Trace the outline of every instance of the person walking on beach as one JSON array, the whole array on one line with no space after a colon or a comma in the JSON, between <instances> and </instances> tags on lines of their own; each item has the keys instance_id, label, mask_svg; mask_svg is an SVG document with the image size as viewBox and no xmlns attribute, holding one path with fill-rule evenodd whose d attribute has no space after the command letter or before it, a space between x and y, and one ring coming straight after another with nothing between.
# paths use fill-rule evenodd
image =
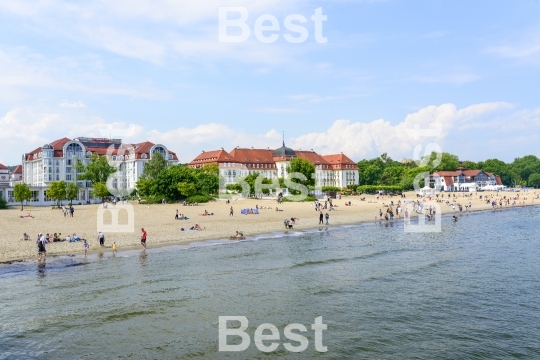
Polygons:
<instances>
[{"instance_id":1,"label":"person walking on beach","mask_svg":"<svg viewBox=\"0 0 540 360\"><path fill-rule=\"evenodd\" d=\"M64 217L68 216L67 215L67 211L68 213L66 206L63 206L62 210L63 212Z\"/></svg>"},{"instance_id":2,"label":"person walking on beach","mask_svg":"<svg viewBox=\"0 0 540 360\"><path fill-rule=\"evenodd\" d=\"M42 257L46 256L46 250L45 246L46 240L44 236L40 233L39 235L41 235L38 240L37 242L38 250L38 261L41 261Z\"/></svg>"},{"instance_id":3,"label":"person walking on beach","mask_svg":"<svg viewBox=\"0 0 540 360\"><path fill-rule=\"evenodd\" d=\"M178 209L176 209L175 220L178 220L179 218L179 214Z\"/></svg>"},{"instance_id":4,"label":"person walking on beach","mask_svg":"<svg viewBox=\"0 0 540 360\"><path fill-rule=\"evenodd\" d=\"M70 217L73 217L74 213L74 209L72 205L71 205L69 209L70 215Z\"/></svg>"},{"instance_id":5,"label":"person walking on beach","mask_svg":"<svg viewBox=\"0 0 540 360\"><path fill-rule=\"evenodd\" d=\"M88 248L89 250L89 245L87 241L85 239L83 244L85 257L87 256Z\"/></svg>"},{"instance_id":6,"label":"person walking on beach","mask_svg":"<svg viewBox=\"0 0 540 360\"><path fill-rule=\"evenodd\" d=\"M100 246L104 246L104 234L100 231L98 234L98 238Z\"/></svg>"},{"instance_id":7,"label":"person walking on beach","mask_svg":"<svg viewBox=\"0 0 540 360\"><path fill-rule=\"evenodd\" d=\"M232 205L230 208L230 212L229 216L233 216L234 215L234 211Z\"/></svg>"},{"instance_id":8,"label":"person walking on beach","mask_svg":"<svg viewBox=\"0 0 540 360\"><path fill-rule=\"evenodd\" d=\"M145 250L146 248L147 233L144 228L141 228L141 244L144 248Z\"/></svg>"},{"instance_id":9,"label":"person walking on beach","mask_svg":"<svg viewBox=\"0 0 540 360\"><path fill-rule=\"evenodd\" d=\"M113 242L112 247L113 254L114 256L117 252L117 247L115 242Z\"/></svg>"},{"instance_id":10,"label":"person walking on beach","mask_svg":"<svg viewBox=\"0 0 540 360\"><path fill-rule=\"evenodd\" d=\"M322 212L322 210L319 215L319 224L324 224L323 222L324 216Z\"/></svg>"},{"instance_id":11,"label":"person walking on beach","mask_svg":"<svg viewBox=\"0 0 540 360\"><path fill-rule=\"evenodd\" d=\"M329 225L329 215L327 212L325 215L326 223L326 225Z\"/></svg>"}]
</instances>

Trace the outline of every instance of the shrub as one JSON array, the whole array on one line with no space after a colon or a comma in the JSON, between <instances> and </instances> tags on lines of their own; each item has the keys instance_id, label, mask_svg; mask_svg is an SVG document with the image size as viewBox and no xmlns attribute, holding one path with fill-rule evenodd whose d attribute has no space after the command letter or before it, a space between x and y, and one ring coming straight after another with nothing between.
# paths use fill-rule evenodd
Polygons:
<instances>
[{"instance_id":1,"label":"shrub","mask_svg":"<svg viewBox=\"0 0 540 360\"><path fill-rule=\"evenodd\" d=\"M146 200L147 205L148 204L161 204L164 197L159 195L151 195L143 199Z\"/></svg>"},{"instance_id":2,"label":"shrub","mask_svg":"<svg viewBox=\"0 0 540 360\"><path fill-rule=\"evenodd\" d=\"M322 189L323 192L338 192L342 189L341 188L333 186L323 186Z\"/></svg>"},{"instance_id":3,"label":"shrub","mask_svg":"<svg viewBox=\"0 0 540 360\"><path fill-rule=\"evenodd\" d=\"M398 185L387 186L383 185L362 185L357 187L357 193L362 194L371 194L379 192L377 191L395 192L399 192L403 190L403 187Z\"/></svg>"},{"instance_id":4,"label":"shrub","mask_svg":"<svg viewBox=\"0 0 540 360\"><path fill-rule=\"evenodd\" d=\"M282 201L285 202L303 202L301 201L308 202L313 202L318 200L317 198L311 195L308 195L307 197L302 200L293 200L290 198L286 196L282 198Z\"/></svg>"},{"instance_id":5,"label":"shrub","mask_svg":"<svg viewBox=\"0 0 540 360\"><path fill-rule=\"evenodd\" d=\"M0 209L8 209L8 205L6 200L2 197L0 195Z\"/></svg>"},{"instance_id":6,"label":"shrub","mask_svg":"<svg viewBox=\"0 0 540 360\"><path fill-rule=\"evenodd\" d=\"M191 196L186 199L186 202L191 203L206 203L210 201L214 200L214 198L208 195L201 194L197 194Z\"/></svg>"}]
</instances>

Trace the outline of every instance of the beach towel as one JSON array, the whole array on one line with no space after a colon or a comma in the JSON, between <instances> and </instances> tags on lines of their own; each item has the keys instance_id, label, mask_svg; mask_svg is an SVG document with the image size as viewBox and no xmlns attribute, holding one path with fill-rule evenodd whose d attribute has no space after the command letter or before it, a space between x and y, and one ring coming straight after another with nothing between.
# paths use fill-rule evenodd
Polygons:
<instances>
[{"instance_id":1,"label":"beach towel","mask_svg":"<svg viewBox=\"0 0 540 360\"><path fill-rule=\"evenodd\" d=\"M250 209L253 214L259 214L259 210L256 208L244 208L246 209L241 209L241 214L247 215L250 214Z\"/></svg>"}]
</instances>

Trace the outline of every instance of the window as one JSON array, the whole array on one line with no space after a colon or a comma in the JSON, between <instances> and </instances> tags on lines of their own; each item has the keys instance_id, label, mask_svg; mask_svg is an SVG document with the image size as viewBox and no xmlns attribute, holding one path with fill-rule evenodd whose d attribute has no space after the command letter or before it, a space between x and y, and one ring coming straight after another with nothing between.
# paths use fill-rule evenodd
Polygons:
<instances>
[{"instance_id":1,"label":"window","mask_svg":"<svg viewBox=\"0 0 540 360\"><path fill-rule=\"evenodd\" d=\"M145 153L144 152L141 156L142 159L147 159L147 154Z\"/></svg>"},{"instance_id":2,"label":"window","mask_svg":"<svg viewBox=\"0 0 540 360\"><path fill-rule=\"evenodd\" d=\"M65 157L69 158L76 157L83 157L83 150L81 146L79 144L75 143L70 143L66 148L66 150Z\"/></svg>"},{"instance_id":3,"label":"window","mask_svg":"<svg viewBox=\"0 0 540 360\"><path fill-rule=\"evenodd\" d=\"M70 174L66 174L66 181L72 181L72 175Z\"/></svg>"},{"instance_id":4,"label":"window","mask_svg":"<svg viewBox=\"0 0 540 360\"><path fill-rule=\"evenodd\" d=\"M160 146L156 146L153 151L152 154L159 153L161 153L165 159L166 157L167 159L167 153L165 149L164 148Z\"/></svg>"}]
</instances>

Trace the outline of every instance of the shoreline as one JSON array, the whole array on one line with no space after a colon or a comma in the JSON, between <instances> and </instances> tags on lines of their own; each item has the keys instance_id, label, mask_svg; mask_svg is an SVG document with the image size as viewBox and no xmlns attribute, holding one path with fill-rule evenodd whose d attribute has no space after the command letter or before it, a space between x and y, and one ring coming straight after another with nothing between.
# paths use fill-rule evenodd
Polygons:
<instances>
[{"instance_id":1,"label":"shoreline","mask_svg":"<svg viewBox=\"0 0 540 360\"><path fill-rule=\"evenodd\" d=\"M213 236L209 231L207 236L200 236L196 239L172 240L162 240L154 243L147 241L147 249L149 253L157 251L164 248L177 248L180 250L215 245L226 245L250 241L257 241L260 239L269 239L273 238L295 236L294 233L309 233L319 231L324 227L324 231L332 231L331 229L339 229L345 227L358 226L382 223L400 223L406 220L402 217L387 221L378 219L376 220L361 219L354 221L318 226L297 224L294 228L289 230L281 229L281 230L253 232L245 235L245 239L239 240L231 239L227 237L219 237ZM111 244L107 246L89 249L87 258L84 254L82 247L75 251L64 251L56 253L49 253L46 259L55 259L60 260L70 258L78 258L87 259L97 257L100 259L106 254L110 254L105 258L113 258ZM532 203L493 209L491 208L473 208L469 213L449 212L442 211L441 217L444 218L454 215L460 216L489 211L493 212L523 208L540 206L540 203L536 204ZM23 263L39 263L36 255L32 256L28 256L7 258L0 259L0 266L6 266ZM116 256L121 257L120 253L140 251L144 250L140 244L132 244L123 246L118 252ZM418 218L418 214L410 212L411 219ZM206 234L206 231L200 231L196 233ZM82 245L81 241L72 244ZM29 241L34 244L33 240Z\"/></svg>"}]
</instances>

